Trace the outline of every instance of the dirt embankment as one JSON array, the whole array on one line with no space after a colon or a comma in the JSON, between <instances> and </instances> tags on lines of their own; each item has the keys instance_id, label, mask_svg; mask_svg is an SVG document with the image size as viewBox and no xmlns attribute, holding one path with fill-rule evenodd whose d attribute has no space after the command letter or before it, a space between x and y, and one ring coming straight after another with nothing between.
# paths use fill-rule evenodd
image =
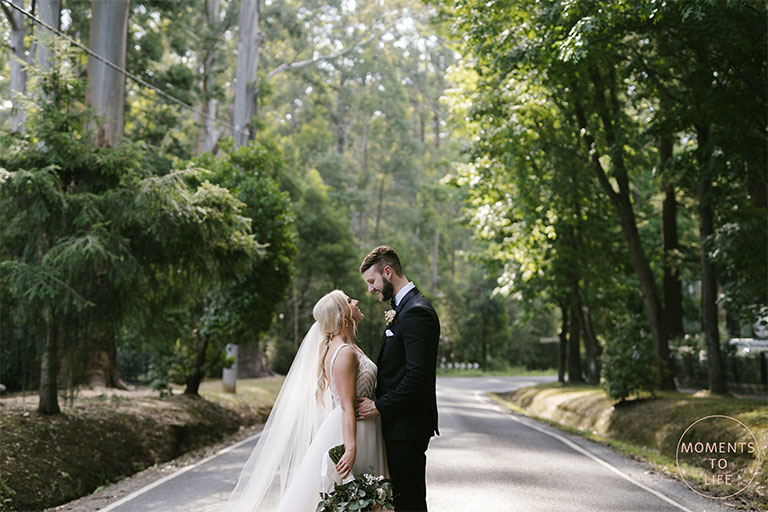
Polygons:
<instances>
[{"instance_id":1,"label":"dirt embankment","mask_svg":"<svg viewBox=\"0 0 768 512\"><path fill-rule=\"evenodd\" d=\"M214 392L206 398L195 398L179 395L161 399L143 390L129 393L80 397L62 408L62 414L51 416L37 415L35 404L11 399L0 400L0 511L40 510L62 504L90 493L99 488L159 463L171 460L185 453L220 441L246 427L265 420L280 384L266 386L251 384L267 398L254 402L236 403L218 398Z\"/></svg>"}]
</instances>

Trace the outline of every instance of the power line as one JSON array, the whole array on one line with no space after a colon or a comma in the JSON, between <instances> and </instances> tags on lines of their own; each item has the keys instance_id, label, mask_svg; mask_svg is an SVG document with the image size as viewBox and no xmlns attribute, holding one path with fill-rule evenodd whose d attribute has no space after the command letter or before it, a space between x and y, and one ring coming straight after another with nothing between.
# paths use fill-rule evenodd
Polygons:
<instances>
[{"instance_id":1,"label":"power line","mask_svg":"<svg viewBox=\"0 0 768 512\"><path fill-rule=\"evenodd\" d=\"M18 11L36 23L57 35L85 52L90 56L102 62L114 70L120 73L142 86L152 90L167 99L178 105L204 117L229 128L235 133L239 134L244 131L227 122L207 114L160 89L89 49L78 41L49 25L24 9L16 5L9 0L0 0L6 5Z\"/></svg>"}]
</instances>

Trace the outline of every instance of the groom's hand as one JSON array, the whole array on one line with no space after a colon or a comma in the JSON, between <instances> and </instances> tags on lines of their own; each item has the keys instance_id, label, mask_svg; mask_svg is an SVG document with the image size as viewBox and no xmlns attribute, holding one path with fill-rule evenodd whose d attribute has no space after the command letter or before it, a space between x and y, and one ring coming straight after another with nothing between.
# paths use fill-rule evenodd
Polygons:
<instances>
[{"instance_id":1,"label":"groom's hand","mask_svg":"<svg viewBox=\"0 0 768 512\"><path fill-rule=\"evenodd\" d=\"M379 412L376 407L374 401L368 398L360 397L357 398L356 411L356 420L361 421L366 421L371 420L379 416Z\"/></svg>"}]
</instances>

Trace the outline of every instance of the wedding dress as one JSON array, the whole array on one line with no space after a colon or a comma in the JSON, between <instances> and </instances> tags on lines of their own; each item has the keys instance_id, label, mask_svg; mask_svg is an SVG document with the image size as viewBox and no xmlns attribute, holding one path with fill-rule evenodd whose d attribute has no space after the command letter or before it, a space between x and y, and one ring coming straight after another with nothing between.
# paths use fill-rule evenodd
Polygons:
<instances>
[{"instance_id":1,"label":"wedding dress","mask_svg":"<svg viewBox=\"0 0 768 512\"><path fill-rule=\"evenodd\" d=\"M358 365L356 380L356 397L375 398L375 389L377 366L358 349L350 345L342 345L336 349L330 364L331 370L330 386L333 399L333 409L320 428L285 496L278 508L278 512L290 512L301 511L314 512L320 499L320 492L330 492L336 484L342 483L334 464L328 455L328 449L343 443L342 430L342 413L333 377L333 365L341 349L354 350L357 355ZM351 480L353 475L368 473L379 475L385 474L385 454L380 422L380 417L373 420L356 422L356 456L352 471L345 481Z\"/></svg>"},{"instance_id":2,"label":"wedding dress","mask_svg":"<svg viewBox=\"0 0 768 512\"><path fill-rule=\"evenodd\" d=\"M328 449L343 443L342 430L342 412L333 376L333 367L340 350L355 350L358 363L355 385L355 396L375 399L377 366L354 345L343 345L337 348L331 358L330 387L317 397L317 373L322 336L316 323L304 339L279 394L269 418L253 452L243 468L237 485L224 509L230 512L314 512L320 499L320 492L330 492L341 480L328 453ZM388 476L380 418L367 421L356 421L356 456L351 475L366 473Z\"/></svg>"}]
</instances>

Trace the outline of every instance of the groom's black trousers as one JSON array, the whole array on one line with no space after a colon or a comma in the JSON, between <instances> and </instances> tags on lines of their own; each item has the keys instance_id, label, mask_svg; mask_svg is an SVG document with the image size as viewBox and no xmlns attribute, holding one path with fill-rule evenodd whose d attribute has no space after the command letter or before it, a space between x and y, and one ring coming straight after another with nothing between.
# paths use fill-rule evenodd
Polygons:
<instances>
[{"instance_id":1,"label":"groom's black trousers","mask_svg":"<svg viewBox=\"0 0 768 512\"><path fill-rule=\"evenodd\" d=\"M393 486L395 512L427 512L426 495L426 452L429 442L429 438L424 439L395 441L385 440L388 467Z\"/></svg>"}]
</instances>

